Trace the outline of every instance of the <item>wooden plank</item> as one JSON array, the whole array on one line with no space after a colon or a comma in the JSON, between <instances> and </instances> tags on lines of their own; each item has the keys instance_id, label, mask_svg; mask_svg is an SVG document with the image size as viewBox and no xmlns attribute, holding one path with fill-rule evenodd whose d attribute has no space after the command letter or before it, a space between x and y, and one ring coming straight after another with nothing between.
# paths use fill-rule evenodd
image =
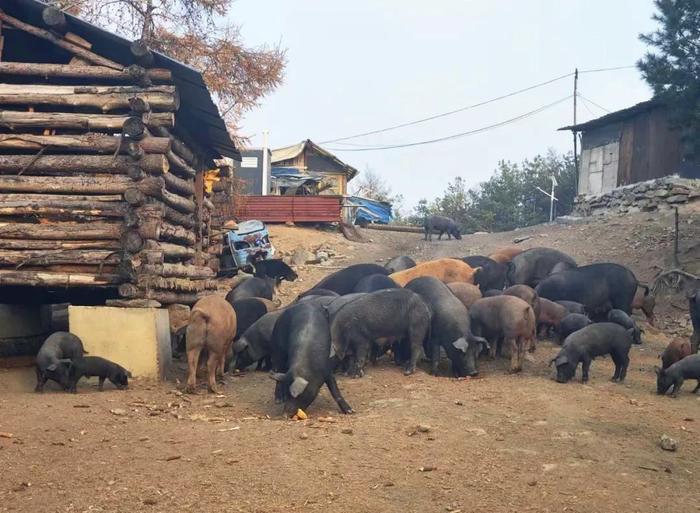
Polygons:
<instances>
[{"instance_id":1,"label":"wooden plank","mask_svg":"<svg viewBox=\"0 0 700 513\"><path fill-rule=\"evenodd\" d=\"M157 68L147 69L131 66L122 70L118 70L102 66L90 65L77 65L13 62L0 62L0 75L9 75L69 78L106 80L124 82L135 82L138 77L142 75L154 82L172 82L172 74L169 69Z\"/></svg>"}]
</instances>

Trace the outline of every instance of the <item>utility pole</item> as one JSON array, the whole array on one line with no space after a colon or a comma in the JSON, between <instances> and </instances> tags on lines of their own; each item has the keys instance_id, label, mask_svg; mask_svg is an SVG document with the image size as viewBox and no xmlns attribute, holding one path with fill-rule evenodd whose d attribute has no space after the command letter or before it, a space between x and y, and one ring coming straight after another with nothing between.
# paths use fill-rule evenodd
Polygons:
<instances>
[{"instance_id":1,"label":"utility pole","mask_svg":"<svg viewBox=\"0 0 700 513\"><path fill-rule=\"evenodd\" d=\"M551 184L550 205L550 209L549 222L552 223L553 221L554 202L555 198L554 194L555 192L555 186L557 186L558 185L556 179L554 175L552 175L551 180Z\"/></svg>"},{"instance_id":2,"label":"utility pole","mask_svg":"<svg viewBox=\"0 0 700 513\"><path fill-rule=\"evenodd\" d=\"M579 175L578 150L577 132L575 127L572 131L573 135L574 161L575 163L576 191L578 194ZM573 107L573 122L574 128L577 123L577 94L578 78L578 69L575 67L574 80Z\"/></svg>"}]
</instances>

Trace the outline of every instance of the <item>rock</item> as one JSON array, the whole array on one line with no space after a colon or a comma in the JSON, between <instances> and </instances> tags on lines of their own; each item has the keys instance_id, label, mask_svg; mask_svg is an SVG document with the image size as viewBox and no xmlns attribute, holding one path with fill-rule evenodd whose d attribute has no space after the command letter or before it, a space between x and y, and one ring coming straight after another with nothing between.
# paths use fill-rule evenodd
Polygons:
<instances>
[{"instance_id":1,"label":"rock","mask_svg":"<svg viewBox=\"0 0 700 513\"><path fill-rule=\"evenodd\" d=\"M302 440L307 440L309 437L307 433L303 432L298 437Z\"/></svg>"},{"instance_id":2,"label":"rock","mask_svg":"<svg viewBox=\"0 0 700 513\"><path fill-rule=\"evenodd\" d=\"M664 450L673 452L678 449L678 441L664 434L661 436L660 443L660 447Z\"/></svg>"},{"instance_id":3,"label":"rock","mask_svg":"<svg viewBox=\"0 0 700 513\"><path fill-rule=\"evenodd\" d=\"M144 505L148 505L152 506L157 504L157 500L153 498L147 498L143 500Z\"/></svg>"},{"instance_id":4,"label":"rock","mask_svg":"<svg viewBox=\"0 0 700 513\"><path fill-rule=\"evenodd\" d=\"M635 399L630 399L629 402L632 405L638 406L639 404L639 402Z\"/></svg>"},{"instance_id":5,"label":"rock","mask_svg":"<svg viewBox=\"0 0 700 513\"><path fill-rule=\"evenodd\" d=\"M127 411L124 409L118 408L114 408L116 409L111 409L110 412L111 413L116 416L125 416L127 415Z\"/></svg>"},{"instance_id":6,"label":"rock","mask_svg":"<svg viewBox=\"0 0 700 513\"><path fill-rule=\"evenodd\" d=\"M303 265L314 260L314 258L312 254L304 248L298 246L293 252L291 256L291 261L293 265Z\"/></svg>"},{"instance_id":7,"label":"rock","mask_svg":"<svg viewBox=\"0 0 700 513\"><path fill-rule=\"evenodd\" d=\"M667 197L671 195L671 192L666 189L662 189L654 191L653 195L657 197L661 197L663 198Z\"/></svg>"},{"instance_id":8,"label":"rock","mask_svg":"<svg viewBox=\"0 0 700 513\"><path fill-rule=\"evenodd\" d=\"M420 473L421 472L429 472L433 471L437 469L437 467L433 466L423 466L419 468Z\"/></svg>"},{"instance_id":9,"label":"rock","mask_svg":"<svg viewBox=\"0 0 700 513\"><path fill-rule=\"evenodd\" d=\"M673 204L687 202L688 200L688 195L678 194L666 198L666 202Z\"/></svg>"},{"instance_id":10,"label":"rock","mask_svg":"<svg viewBox=\"0 0 700 513\"><path fill-rule=\"evenodd\" d=\"M533 478L532 478L528 480L527 484L530 486L536 486L538 482L537 479Z\"/></svg>"},{"instance_id":11,"label":"rock","mask_svg":"<svg viewBox=\"0 0 700 513\"><path fill-rule=\"evenodd\" d=\"M324 262L328 260L329 260L330 256L327 252L323 251L318 251L316 254L316 260L320 262Z\"/></svg>"},{"instance_id":12,"label":"rock","mask_svg":"<svg viewBox=\"0 0 700 513\"><path fill-rule=\"evenodd\" d=\"M351 435L353 434L353 429L351 428L345 428L341 429L341 431L342 434Z\"/></svg>"},{"instance_id":13,"label":"rock","mask_svg":"<svg viewBox=\"0 0 700 513\"><path fill-rule=\"evenodd\" d=\"M431 431L431 430L430 426L421 424L416 427L416 430L421 433L427 433Z\"/></svg>"},{"instance_id":14,"label":"rock","mask_svg":"<svg viewBox=\"0 0 700 513\"><path fill-rule=\"evenodd\" d=\"M497 435L495 439L497 441L504 441L505 439L505 437L501 435Z\"/></svg>"},{"instance_id":15,"label":"rock","mask_svg":"<svg viewBox=\"0 0 700 513\"><path fill-rule=\"evenodd\" d=\"M460 400L455 400L455 405L462 406L465 404Z\"/></svg>"}]
</instances>

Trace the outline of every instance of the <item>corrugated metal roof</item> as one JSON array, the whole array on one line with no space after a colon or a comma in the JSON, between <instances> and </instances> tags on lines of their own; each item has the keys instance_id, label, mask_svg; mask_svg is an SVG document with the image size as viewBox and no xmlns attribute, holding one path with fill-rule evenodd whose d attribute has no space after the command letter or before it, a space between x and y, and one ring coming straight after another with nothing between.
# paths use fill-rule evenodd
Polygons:
<instances>
[{"instance_id":1,"label":"corrugated metal roof","mask_svg":"<svg viewBox=\"0 0 700 513\"><path fill-rule=\"evenodd\" d=\"M176 117L189 128L189 136L204 147L212 150L211 158L225 156L240 161L240 154L235 145L199 71L160 53L154 52L155 61L153 66L168 69L172 72L173 80L180 94L181 103ZM126 66L136 63L129 49L131 41L87 22L77 17L66 14L66 18L71 31L92 43L92 50L96 53ZM7 14L39 27L43 27L41 12L48 5L38 0L1 0L0 6Z\"/></svg>"},{"instance_id":2,"label":"corrugated metal roof","mask_svg":"<svg viewBox=\"0 0 700 513\"><path fill-rule=\"evenodd\" d=\"M640 113L648 111L663 105L658 99L652 99L647 101L639 103L631 107L610 113L599 118L580 124L563 127L557 130L561 131L567 130L581 132L595 128L626 120Z\"/></svg>"},{"instance_id":3,"label":"corrugated metal roof","mask_svg":"<svg viewBox=\"0 0 700 513\"><path fill-rule=\"evenodd\" d=\"M315 152L332 160L340 166L345 168L348 179L349 180L355 177L358 173L357 169L347 164L331 153L321 147L312 141L308 139L300 143L272 150L271 163L273 164L296 158L298 156L308 147Z\"/></svg>"},{"instance_id":4,"label":"corrugated metal roof","mask_svg":"<svg viewBox=\"0 0 700 513\"><path fill-rule=\"evenodd\" d=\"M237 218L243 220L256 219L266 222L339 222L341 217L342 196L316 195L314 196L241 196L235 206Z\"/></svg>"}]
</instances>

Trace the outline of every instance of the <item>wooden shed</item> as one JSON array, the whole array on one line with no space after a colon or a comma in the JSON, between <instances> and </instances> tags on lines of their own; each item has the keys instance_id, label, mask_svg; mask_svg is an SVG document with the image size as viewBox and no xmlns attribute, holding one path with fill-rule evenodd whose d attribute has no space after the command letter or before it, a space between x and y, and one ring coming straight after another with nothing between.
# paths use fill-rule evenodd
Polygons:
<instances>
[{"instance_id":1,"label":"wooden shed","mask_svg":"<svg viewBox=\"0 0 700 513\"><path fill-rule=\"evenodd\" d=\"M656 100L650 100L581 124L561 128L558 130L570 130L576 133L581 133L581 150L578 186L578 193L587 195L606 193L617 187L675 174L679 174L686 177L698 177L698 167L683 161L680 132L670 125L668 110L663 103Z\"/></svg>"},{"instance_id":2,"label":"wooden shed","mask_svg":"<svg viewBox=\"0 0 700 513\"><path fill-rule=\"evenodd\" d=\"M293 168L302 174L322 179L321 186L321 194L342 196L347 194L347 183L357 175L357 169L345 163L329 152L320 147L312 141L307 139L298 144L272 150L271 162L273 175L276 168Z\"/></svg>"},{"instance_id":3,"label":"wooden shed","mask_svg":"<svg viewBox=\"0 0 700 513\"><path fill-rule=\"evenodd\" d=\"M194 303L199 296L214 291L216 259L209 254L210 226L214 207L204 191L204 172L216 167L214 160L223 157L241 159L198 71L35 0L2 0L0 10L0 302L71 302L75 304L103 304L108 300L121 300L124 306L152 299L163 304Z\"/></svg>"}]
</instances>

